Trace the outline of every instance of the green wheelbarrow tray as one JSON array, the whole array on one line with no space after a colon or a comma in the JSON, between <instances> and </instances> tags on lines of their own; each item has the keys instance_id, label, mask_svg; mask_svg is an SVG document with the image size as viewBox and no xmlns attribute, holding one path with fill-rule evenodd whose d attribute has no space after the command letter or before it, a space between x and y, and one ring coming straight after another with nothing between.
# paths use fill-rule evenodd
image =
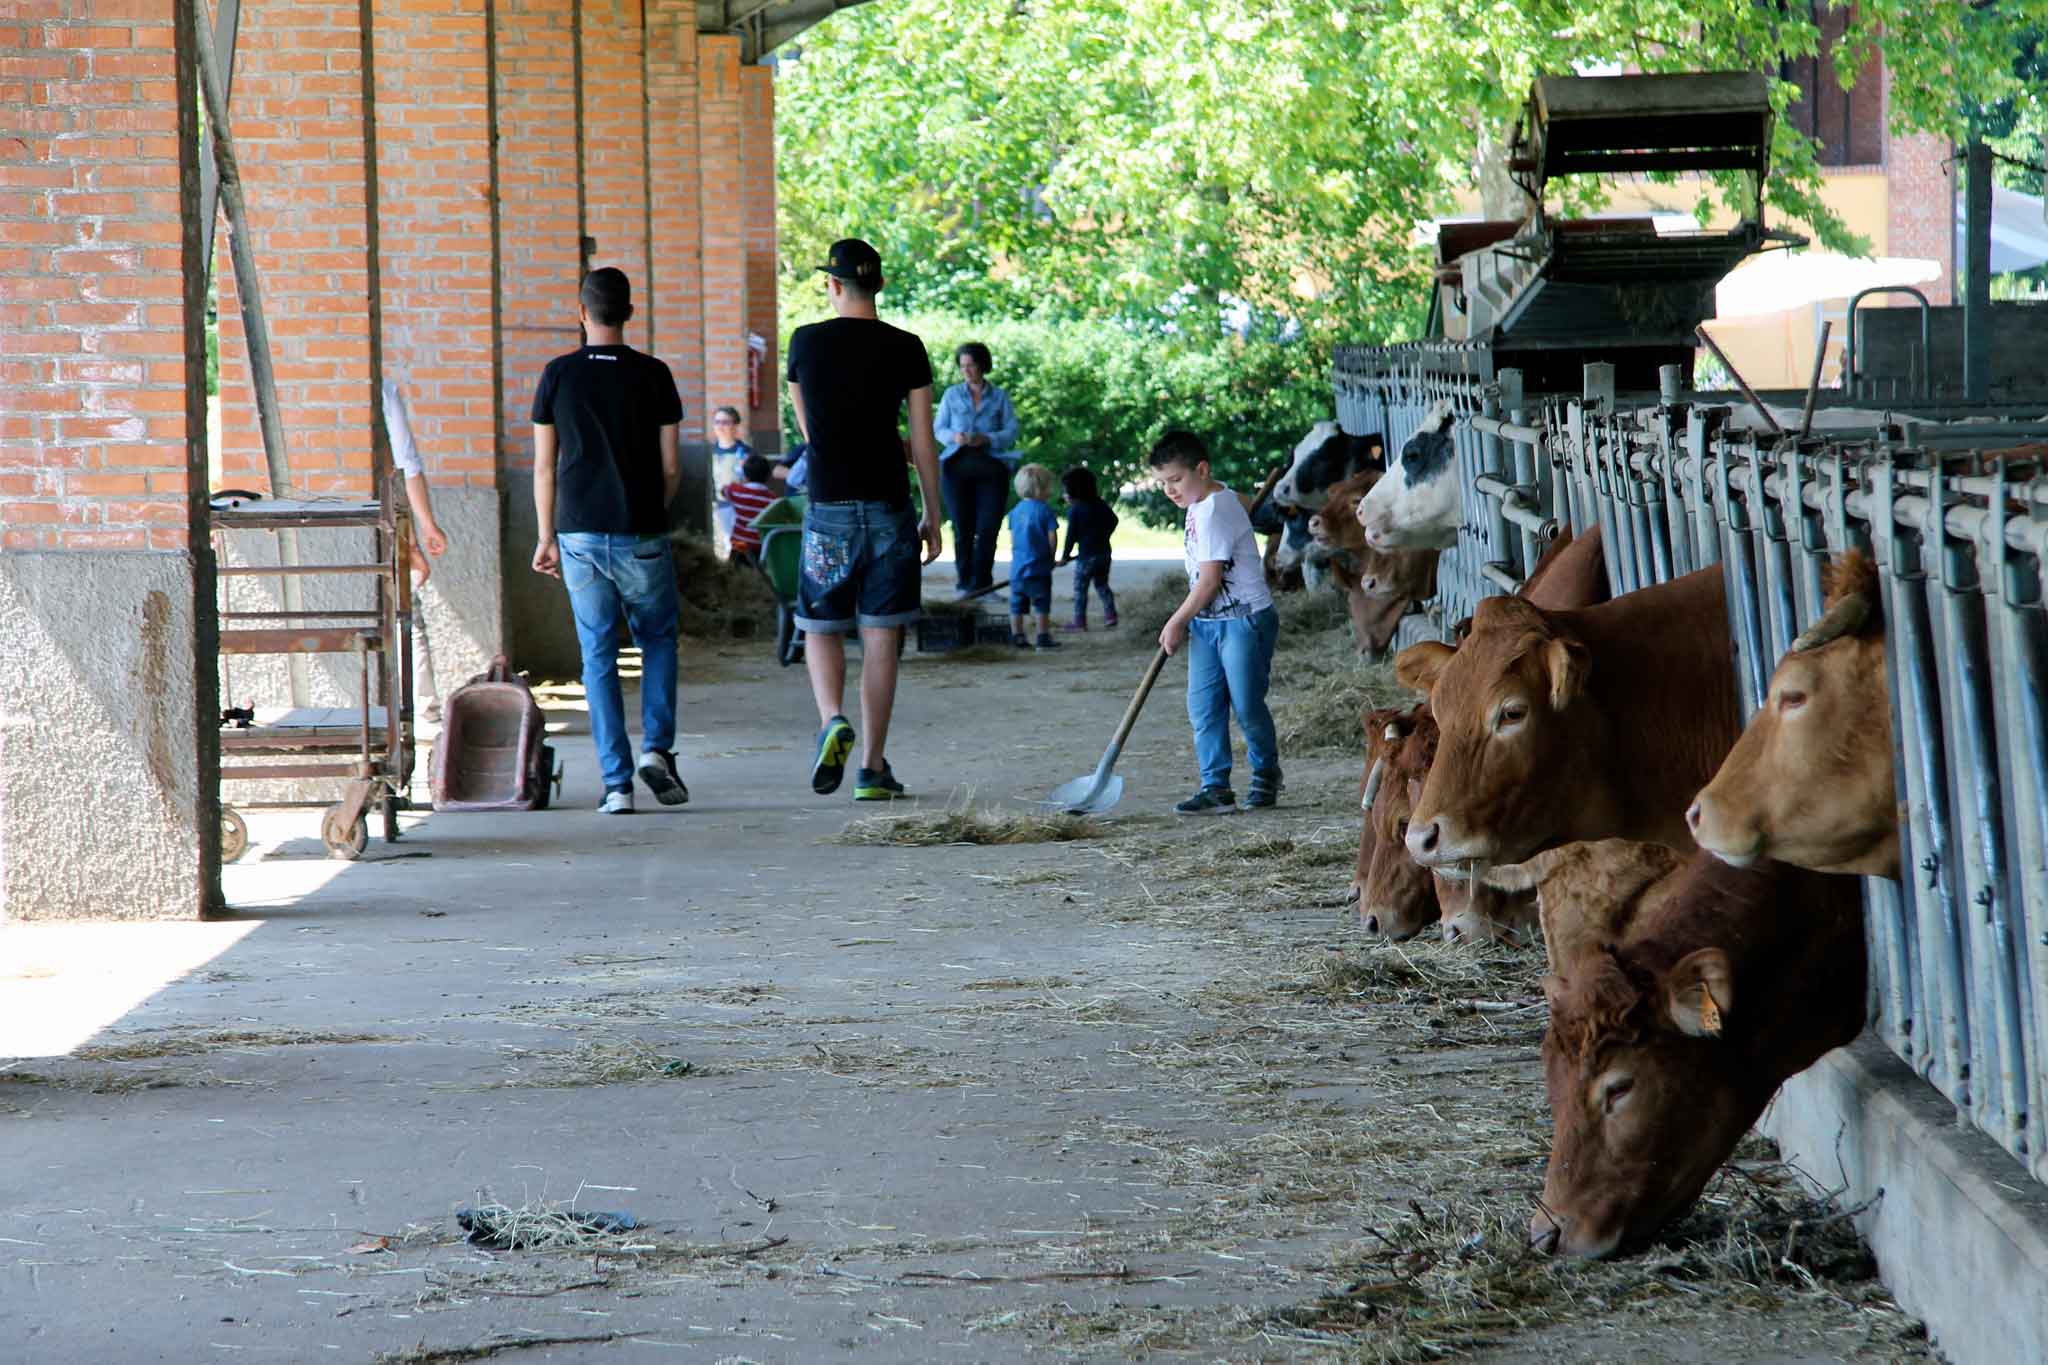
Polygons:
<instances>
[{"instance_id":1,"label":"green wheelbarrow tray","mask_svg":"<svg viewBox=\"0 0 2048 1365\"><path fill-rule=\"evenodd\" d=\"M801 556L802 524L808 501L800 496L788 496L775 501L761 511L748 525L762 534L756 565L775 597L777 606L776 650L778 662L787 667L803 657L803 642L794 624Z\"/></svg>"}]
</instances>

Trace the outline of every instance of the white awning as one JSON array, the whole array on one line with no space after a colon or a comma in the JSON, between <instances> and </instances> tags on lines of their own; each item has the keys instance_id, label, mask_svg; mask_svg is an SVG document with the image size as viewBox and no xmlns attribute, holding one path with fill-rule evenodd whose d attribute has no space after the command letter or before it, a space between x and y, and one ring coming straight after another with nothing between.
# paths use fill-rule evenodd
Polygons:
<instances>
[{"instance_id":1,"label":"white awning","mask_svg":"<svg viewBox=\"0 0 2048 1365\"><path fill-rule=\"evenodd\" d=\"M1847 298L1867 288L1891 285L1920 285L1939 278L1943 267L1935 260L1894 257L1858 258L1822 251L1770 251L1750 259L1724 278L1716 289L1716 316L1723 319L1776 313L1825 301Z\"/></svg>"},{"instance_id":2,"label":"white awning","mask_svg":"<svg viewBox=\"0 0 2048 1365\"><path fill-rule=\"evenodd\" d=\"M1995 274L2031 269L2048 261L2048 207L2043 198L1994 186L1991 237L1991 272ZM1959 194L1956 211L1956 259L1959 264L1966 259L1963 198Z\"/></svg>"}]
</instances>

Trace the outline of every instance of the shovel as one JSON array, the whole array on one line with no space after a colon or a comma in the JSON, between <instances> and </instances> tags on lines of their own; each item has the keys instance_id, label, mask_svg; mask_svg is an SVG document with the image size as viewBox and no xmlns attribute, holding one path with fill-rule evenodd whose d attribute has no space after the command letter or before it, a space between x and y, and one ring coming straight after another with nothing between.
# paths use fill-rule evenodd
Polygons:
<instances>
[{"instance_id":1,"label":"shovel","mask_svg":"<svg viewBox=\"0 0 2048 1365\"><path fill-rule=\"evenodd\" d=\"M1093 815L1105 813L1119 802L1124 786L1123 777L1114 775L1113 769L1145 703L1168 658L1167 652L1162 648L1156 651L1094 772L1062 785L1042 803L1045 808L1072 814ZM1270 472L1248 510L1249 514L1256 515L1287 468L1283 465Z\"/></svg>"}]
</instances>

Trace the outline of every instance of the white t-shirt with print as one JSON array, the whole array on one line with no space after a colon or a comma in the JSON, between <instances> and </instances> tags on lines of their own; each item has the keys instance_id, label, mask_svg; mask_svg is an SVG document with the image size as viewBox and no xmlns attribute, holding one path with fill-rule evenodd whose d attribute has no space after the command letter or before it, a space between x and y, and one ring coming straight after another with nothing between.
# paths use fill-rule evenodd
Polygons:
<instances>
[{"instance_id":1,"label":"white t-shirt with print","mask_svg":"<svg viewBox=\"0 0 2048 1365\"><path fill-rule=\"evenodd\" d=\"M1191 587L1195 583L1201 563L1222 562L1225 566L1222 588L1198 617L1205 618L1246 616L1273 604L1265 579L1255 531L1241 500L1231 489L1219 486L1215 492L1187 510L1184 538L1185 565Z\"/></svg>"}]
</instances>

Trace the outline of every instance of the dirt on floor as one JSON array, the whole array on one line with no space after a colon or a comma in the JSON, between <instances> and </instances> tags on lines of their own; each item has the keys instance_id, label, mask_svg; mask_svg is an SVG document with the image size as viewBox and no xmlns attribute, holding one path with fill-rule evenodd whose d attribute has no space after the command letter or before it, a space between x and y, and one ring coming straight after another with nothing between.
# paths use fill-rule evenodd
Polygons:
<instances>
[{"instance_id":1,"label":"dirt on floor","mask_svg":"<svg viewBox=\"0 0 2048 1365\"><path fill-rule=\"evenodd\" d=\"M682 762L693 804L619 820L597 816L586 740L557 739L573 768L561 812L413 821L406 842L344 869L290 858L303 831L274 819L228 885L261 928L64 1057L0 1059L0 1126L14 1155L0 1176L0 1327L35 1360L271 1358L636 1360L644 1350L729 1361L1119 1359L1789 1362L1929 1359L1923 1331L1892 1304L1842 1209L1752 1138L1691 1214L1644 1254L1597 1266L1533 1256L1522 1237L1547 1155L1541 953L1367 941L1345 894L1357 841L1357 709L1398 695L1384 669L1358 663L1326 603L1292 603L1275 680L1288 788L1278 810L1189 822L1168 812L1192 784L1186 721L1169 672L1124 756L1124 804L1100 822L1043 821L1026 802L1092 767L1144 663L1148 602L1128 593L1123 630L1070 636L1063 650L907 658L894 766L923 800L878 812L805 791L811 727L801 671L776 668L763 641L692 646L684 676ZM556 715L576 726L574 687L549 689Z\"/></svg>"}]
</instances>

